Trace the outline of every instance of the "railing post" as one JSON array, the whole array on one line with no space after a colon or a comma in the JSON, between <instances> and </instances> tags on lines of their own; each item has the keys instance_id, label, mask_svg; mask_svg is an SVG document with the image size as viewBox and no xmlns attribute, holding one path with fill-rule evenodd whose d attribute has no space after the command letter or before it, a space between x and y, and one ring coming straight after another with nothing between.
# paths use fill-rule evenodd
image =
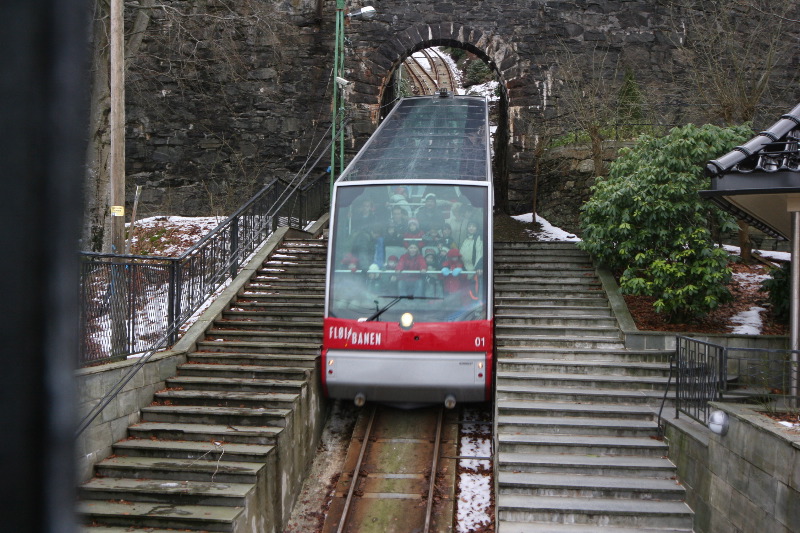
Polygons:
<instances>
[{"instance_id":1,"label":"railing post","mask_svg":"<svg viewBox=\"0 0 800 533\"><path fill-rule=\"evenodd\" d=\"M126 301L127 293L125 285L125 277L124 273L125 265L116 258L109 264L110 270L109 305L111 335L110 358L125 358L128 354L128 345Z\"/></svg>"},{"instance_id":2,"label":"railing post","mask_svg":"<svg viewBox=\"0 0 800 533\"><path fill-rule=\"evenodd\" d=\"M237 216L233 218L231 226L231 244L230 251L231 263L229 273L231 279L235 278L239 267L239 225L240 217Z\"/></svg>"},{"instance_id":3,"label":"railing post","mask_svg":"<svg viewBox=\"0 0 800 533\"><path fill-rule=\"evenodd\" d=\"M676 339L676 386L675 409L675 419L679 419L681 390L681 377L682 379L681 364L682 359L681 354L681 347L682 339L679 335Z\"/></svg>"},{"instance_id":4,"label":"railing post","mask_svg":"<svg viewBox=\"0 0 800 533\"><path fill-rule=\"evenodd\" d=\"M179 305L178 273L178 261L174 260L169 262L168 301L168 324L172 325L176 323L176 320L179 315ZM173 331L169 336L169 343L174 344L177 340L177 331Z\"/></svg>"}]
</instances>

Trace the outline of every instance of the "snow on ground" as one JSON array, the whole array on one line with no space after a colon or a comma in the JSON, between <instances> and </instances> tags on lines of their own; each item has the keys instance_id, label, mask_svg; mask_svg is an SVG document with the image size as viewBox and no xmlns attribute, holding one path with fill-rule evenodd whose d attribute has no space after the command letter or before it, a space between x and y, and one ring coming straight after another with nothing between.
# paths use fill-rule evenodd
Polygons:
<instances>
[{"instance_id":1,"label":"snow on ground","mask_svg":"<svg viewBox=\"0 0 800 533\"><path fill-rule=\"evenodd\" d=\"M457 514L457 533L468 533L481 526L491 523L492 519L492 475L491 456L492 430L491 425L484 423L478 423L478 417L473 409L465 409L463 417L466 422L462 427L459 451L460 460L459 467ZM475 457L475 459L464 459L464 457Z\"/></svg>"},{"instance_id":2,"label":"snow on ground","mask_svg":"<svg viewBox=\"0 0 800 533\"><path fill-rule=\"evenodd\" d=\"M578 237L572 234L552 225L545 219L537 215L536 222L540 224L541 229L537 231L529 230L529 235L543 241L552 241L575 242L581 241ZM520 215L511 217L521 222L530 223L533 221L533 213L527 213Z\"/></svg>"}]
</instances>

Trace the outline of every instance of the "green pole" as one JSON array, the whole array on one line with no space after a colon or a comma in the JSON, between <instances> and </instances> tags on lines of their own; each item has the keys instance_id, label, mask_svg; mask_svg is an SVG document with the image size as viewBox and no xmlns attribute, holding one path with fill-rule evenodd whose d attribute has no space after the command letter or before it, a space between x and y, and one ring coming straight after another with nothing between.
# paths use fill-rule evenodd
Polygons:
<instances>
[{"instance_id":1,"label":"green pole","mask_svg":"<svg viewBox=\"0 0 800 533\"><path fill-rule=\"evenodd\" d=\"M330 178L330 201L333 202L333 188L337 173L336 165L337 161L337 147L339 152L339 174L343 168L344 150L344 135L340 129L341 117L343 110L343 98L340 94L337 78L342 77L344 61L344 18L345 0L337 0L336 9L335 40L334 56L333 81L332 122L331 128L332 132ZM337 132L340 137L339 148L336 142Z\"/></svg>"}]
</instances>

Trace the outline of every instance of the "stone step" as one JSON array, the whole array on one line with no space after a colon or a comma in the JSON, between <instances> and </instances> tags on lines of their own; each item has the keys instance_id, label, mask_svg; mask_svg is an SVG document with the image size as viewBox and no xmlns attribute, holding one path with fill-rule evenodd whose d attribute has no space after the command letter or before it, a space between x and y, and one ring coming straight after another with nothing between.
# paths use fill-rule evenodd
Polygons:
<instances>
[{"instance_id":1,"label":"stone step","mask_svg":"<svg viewBox=\"0 0 800 533\"><path fill-rule=\"evenodd\" d=\"M535 386L528 384L521 380L509 380L507 381L498 381L496 387L496 399L501 400L528 400L532 398L542 401L587 403L589 402L630 404L635 405L651 405L660 404L664 391L654 390L641 390L607 389L588 387L569 387Z\"/></svg>"},{"instance_id":2,"label":"stone step","mask_svg":"<svg viewBox=\"0 0 800 533\"><path fill-rule=\"evenodd\" d=\"M540 313L549 308L557 309L578 308L600 308L609 309L607 298L593 291L583 293L569 292L569 295L558 292L544 290L540 291L522 291L518 287L514 290L509 292L495 293L495 306L501 312L511 311L509 312L526 311L532 313Z\"/></svg>"},{"instance_id":3,"label":"stone step","mask_svg":"<svg viewBox=\"0 0 800 533\"><path fill-rule=\"evenodd\" d=\"M220 377L212 374L208 376L200 375L182 375L166 380L167 387L188 390L230 390L232 387L239 391L247 391L271 393L301 393L307 386L303 379L256 379L245 377Z\"/></svg>"},{"instance_id":4,"label":"stone step","mask_svg":"<svg viewBox=\"0 0 800 533\"><path fill-rule=\"evenodd\" d=\"M301 354L310 355L319 353L321 342L321 337L320 342L314 343L295 341L296 342L263 341L223 340L225 339L200 341L197 344L197 351L214 352L229 352L238 351L244 353L260 353Z\"/></svg>"},{"instance_id":5,"label":"stone step","mask_svg":"<svg viewBox=\"0 0 800 533\"><path fill-rule=\"evenodd\" d=\"M234 340L243 340L249 342L274 342L279 339L287 344L298 341L305 341L309 342L315 339L320 339L316 346L322 343L322 328L320 323L315 324L308 324L307 329L317 331L316 335L308 331L296 331L294 328L290 329L289 324L279 329L252 329L254 328L242 329L241 327L232 329L225 329L214 327L210 329L206 332L206 341L216 341L217 339Z\"/></svg>"},{"instance_id":6,"label":"stone step","mask_svg":"<svg viewBox=\"0 0 800 533\"><path fill-rule=\"evenodd\" d=\"M641 362L646 363L660 363L668 365L670 356L674 354L674 351L662 350L633 350L622 348L599 351L594 349L555 348L519 347L503 347L498 353L498 359L522 359L543 360L557 359L565 361L619 361L627 363Z\"/></svg>"},{"instance_id":7,"label":"stone step","mask_svg":"<svg viewBox=\"0 0 800 533\"><path fill-rule=\"evenodd\" d=\"M161 391L157 391L154 396L156 402L163 405L188 405L226 407L250 407L254 406L284 409L290 409L296 406L299 399L299 394L275 393L263 393L235 391L174 390L170 388Z\"/></svg>"},{"instance_id":8,"label":"stone step","mask_svg":"<svg viewBox=\"0 0 800 533\"><path fill-rule=\"evenodd\" d=\"M494 241L494 250L507 250L511 249L534 250L561 250L574 251L582 253L586 253L578 248L574 242L558 241Z\"/></svg>"},{"instance_id":9,"label":"stone step","mask_svg":"<svg viewBox=\"0 0 800 533\"><path fill-rule=\"evenodd\" d=\"M536 325L508 324L502 320L498 320L496 326L496 335L503 338L507 345L512 341L529 344L533 338L534 343L537 337L563 337L570 339L582 340L587 338L620 339L620 329L615 325L597 325L591 324L584 326L560 325Z\"/></svg>"},{"instance_id":10,"label":"stone step","mask_svg":"<svg viewBox=\"0 0 800 533\"><path fill-rule=\"evenodd\" d=\"M565 260L564 258L552 258L546 262L538 258L532 259L529 261L495 261L495 274L496 278L522 276L553 275L560 271L565 275L574 276L581 276L588 272L594 273L594 267L590 261L582 262Z\"/></svg>"},{"instance_id":11,"label":"stone step","mask_svg":"<svg viewBox=\"0 0 800 533\"><path fill-rule=\"evenodd\" d=\"M324 299L320 298L314 301L292 302L290 306L283 302L275 302L268 295L264 298L254 301L239 299L227 310L222 313L224 314L238 315L246 313L251 314L261 314L270 315L275 312L286 313L291 313L292 316L304 316L311 315L315 316L322 313L324 309Z\"/></svg>"},{"instance_id":12,"label":"stone step","mask_svg":"<svg viewBox=\"0 0 800 533\"><path fill-rule=\"evenodd\" d=\"M187 363L214 364L221 363L235 365L239 365L306 368L311 369L315 367L318 357L318 355L290 354L251 353L233 352L192 352L187 355Z\"/></svg>"},{"instance_id":13,"label":"stone step","mask_svg":"<svg viewBox=\"0 0 800 533\"><path fill-rule=\"evenodd\" d=\"M310 374L310 369L301 367L282 367L224 364L186 363L177 367L182 376L208 377L223 378L223 377L245 379L294 380L306 380Z\"/></svg>"},{"instance_id":14,"label":"stone step","mask_svg":"<svg viewBox=\"0 0 800 533\"><path fill-rule=\"evenodd\" d=\"M602 336L596 336L570 337L555 335L506 335L498 333L496 339L496 344L499 351L511 347L527 347L534 346L538 348L558 348L581 349L608 350L615 350L624 348L624 344L621 339L617 339L611 336L606 337Z\"/></svg>"},{"instance_id":15,"label":"stone step","mask_svg":"<svg viewBox=\"0 0 800 533\"><path fill-rule=\"evenodd\" d=\"M284 267L275 266L259 268L253 279L261 281L268 280L280 281L285 280L303 280L304 285L307 280L324 276L324 268L307 268L299 266L295 267ZM315 281L310 283L317 283Z\"/></svg>"},{"instance_id":16,"label":"stone step","mask_svg":"<svg viewBox=\"0 0 800 533\"><path fill-rule=\"evenodd\" d=\"M257 275L252 278L247 286L252 287L279 287L298 290L305 289L324 289L325 285L325 281L317 274L307 276L300 284L296 279L291 279L284 275L279 276L263 275Z\"/></svg>"},{"instance_id":17,"label":"stone step","mask_svg":"<svg viewBox=\"0 0 800 533\"><path fill-rule=\"evenodd\" d=\"M613 527L619 526L641 528L692 528L693 514L684 502L633 500L622 500L594 498L544 497L531 498L524 495L509 494L502 497L502 505L498 505L497 516L499 520L533 522L548 522L592 525L596 526Z\"/></svg>"},{"instance_id":18,"label":"stone step","mask_svg":"<svg viewBox=\"0 0 800 533\"><path fill-rule=\"evenodd\" d=\"M282 243L277 253L291 253L288 251L293 251L296 253L326 253L327 249L327 239L288 239Z\"/></svg>"},{"instance_id":19,"label":"stone step","mask_svg":"<svg viewBox=\"0 0 800 533\"><path fill-rule=\"evenodd\" d=\"M165 529L146 527L139 528L134 526L119 526L121 527L103 526L93 525L77 529L82 533L175 533L175 529Z\"/></svg>"},{"instance_id":20,"label":"stone step","mask_svg":"<svg viewBox=\"0 0 800 533\"><path fill-rule=\"evenodd\" d=\"M318 304L314 310L298 311L297 306L290 308L285 304L270 306L256 306L238 307L222 312L222 318L214 322L221 327L230 327L223 325L227 324L246 327L250 324L275 328L280 327L303 328L311 324L319 328L322 322L324 305Z\"/></svg>"},{"instance_id":21,"label":"stone step","mask_svg":"<svg viewBox=\"0 0 800 533\"><path fill-rule=\"evenodd\" d=\"M631 528L618 526L606 528L591 524L578 525L547 522L539 523L511 522L500 520L497 525L497 533L602 533L605 529L612 533L692 533L693 529L675 528L670 527L664 528L648 528L644 529L636 527Z\"/></svg>"},{"instance_id":22,"label":"stone step","mask_svg":"<svg viewBox=\"0 0 800 533\"><path fill-rule=\"evenodd\" d=\"M216 441L182 441L139 439L127 439L113 444L114 454L143 457L152 457L195 460L199 463L203 461L213 464L221 460L224 455L225 461L264 463L268 461L270 454L274 453L274 445L264 445L227 443Z\"/></svg>"},{"instance_id":23,"label":"stone step","mask_svg":"<svg viewBox=\"0 0 800 533\"><path fill-rule=\"evenodd\" d=\"M255 426L237 425L161 422L142 422L128 427L129 436L140 439L163 440L178 440L210 442L215 441L228 443L245 444L274 445L277 437L284 428L279 426Z\"/></svg>"},{"instance_id":24,"label":"stone step","mask_svg":"<svg viewBox=\"0 0 800 533\"><path fill-rule=\"evenodd\" d=\"M261 407L257 408L197 406L191 405L151 405L141 409L143 420L147 422L218 424L236 426L240 425L251 426L269 426L286 427L286 417L290 415L291 411L287 409L281 409Z\"/></svg>"},{"instance_id":25,"label":"stone step","mask_svg":"<svg viewBox=\"0 0 800 533\"><path fill-rule=\"evenodd\" d=\"M565 289L571 286L579 290L584 286L599 286L600 282L593 271L587 271L582 274L573 271L565 272L557 270L549 271L544 270L533 273L519 273L514 275L502 274L496 276L494 280L495 288L499 290L503 290L514 289L509 285L523 283L527 287L534 288L546 288L551 287Z\"/></svg>"},{"instance_id":26,"label":"stone step","mask_svg":"<svg viewBox=\"0 0 800 533\"><path fill-rule=\"evenodd\" d=\"M661 456L640 456L586 455L562 453L525 453L501 451L498 454L498 471L523 472L560 473L605 476L620 476L671 479L675 477L675 465L667 459Z\"/></svg>"},{"instance_id":27,"label":"stone step","mask_svg":"<svg viewBox=\"0 0 800 533\"><path fill-rule=\"evenodd\" d=\"M501 471L497 475L500 494L523 494L550 497L556 496L561 497L603 498L643 500L680 501L686 496L685 489L676 480L659 478L598 476L565 474L516 472Z\"/></svg>"},{"instance_id":28,"label":"stone step","mask_svg":"<svg viewBox=\"0 0 800 533\"><path fill-rule=\"evenodd\" d=\"M518 313L512 314L506 312L496 315L496 325L510 329L514 326L537 327L545 327L549 328L560 327L574 329L580 332L584 331L588 328L597 328L602 331L611 330L619 337L619 333L616 318L609 316L566 314L550 314L538 313L534 315Z\"/></svg>"},{"instance_id":29,"label":"stone step","mask_svg":"<svg viewBox=\"0 0 800 533\"><path fill-rule=\"evenodd\" d=\"M604 361L548 359L523 359L499 358L497 364L497 370L503 372L521 372L531 374L592 374L607 375L669 377L669 366L661 363L643 363L624 361Z\"/></svg>"},{"instance_id":30,"label":"stone step","mask_svg":"<svg viewBox=\"0 0 800 533\"><path fill-rule=\"evenodd\" d=\"M291 308L295 305L310 305L315 306L324 303L324 290L309 291L301 292L296 291L292 292L258 289L248 285L233 305L242 309L246 309L251 306L257 307L266 304Z\"/></svg>"},{"instance_id":31,"label":"stone step","mask_svg":"<svg viewBox=\"0 0 800 533\"><path fill-rule=\"evenodd\" d=\"M256 488L252 484L188 481L178 482L170 480L151 480L124 478L93 478L79 487L79 496L86 500L122 500L130 502L151 502L189 505L243 507L248 494Z\"/></svg>"},{"instance_id":32,"label":"stone step","mask_svg":"<svg viewBox=\"0 0 800 533\"><path fill-rule=\"evenodd\" d=\"M656 422L647 419L639 420L632 418L625 418L621 419L605 417L601 418L592 418L575 416L563 417L556 412L549 416L521 415L502 415L497 418L497 434L510 433L518 435L577 435L586 436L590 435L622 437L646 438L657 435L658 427Z\"/></svg>"},{"instance_id":33,"label":"stone step","mask_svg":"<svg viewBox=\"0 0 800 533\"><path fill-rule=\"evenodd\" d=\"M615 403L606 404L602 403L594 403L586 404L559 402L552 402L536 400L497 400L497 409L498 417L509 415L514 416L520 415L550 417L555 416L563 418L572 417L589 417L595 419L618 419L655 420L658 412L652 407L645 404L632 405Z\"/></svg>"},{"instance_id":34,"label":"stone step","mask_svg":"<svg viewBox=\"0 0 800 533\"><path fill-rule=\"evenodd\" d=\"M669 378L658 376L645 376L598 374L589 375L585 374L576 374L563 372L559 373L514 372L503 372L497 371L496 376L498 386L502 381L502 385L510 385L516 382L521 382L531 386L548 386L557 388L582 387L589 387L608 390L624 390L637 391L646 390L663 391Z\"/></svg>"},{"instance_id":35,"label":"stone step","mask_svg":"<svg viewBox=\"0 0 800 533\"><path fill-rule=\"evenodd\" d=\"M151 502L123 502L83 501L78 504L77 513L83 517L84 522L115 526L152 527L170 529L217 531L225 532L234 530L234 524L243 511L243 507L218 507L183 505L167 505Z\"/></svg>"},{"instance_id":36,"label":"stone step","mask_svg":"<svg viewBox=\"0 0 800 533\"><path fill-rule=\"evenodd\" d=\"M311 264L326 264L327 255L326 251L314 251L308 252L292 251L288 249L279 249L269 256L265 264L277 263L282 264L286 263L290 264L294 263Z\"/></svg>"},{"instance_id":37,"label":"stone step","mask_svg":"<svg viewBox=\"0 0 800 533\"><path fill-rule=\"evenodd\" d=\"M611 308L606 305L578 305L582 302L579 302L574 305L539 305L535 304L525 305L521 303L517 305L504 304L495 310L495 315L496 319L504 319L508 318L513 319L520 317L534 318L539 317L577 317L581 318L596 317L614 317ZM519 299L513 300L519 302Z\"/></svg>"},{"instance_id":38,"label":"stone step","mask_svg":"<svg viewBox=\"0 0 800 533\"><path fill-rule=\"evenodd\" d=\"M224 335L230 330L265 332L275 335L279 334L294 336L300 336L297 334L313 334L322 332L322 312L315 316L309 313L304 315L294 314L287 310L282 314L277 310L272 313L248 313L233 317L229 314L223 318L215 320L213 328L209 333L218 336Z\"/></svg>"},{"instance_id":39,"label":"stone step","mask_svg":"<svg viewBox=\"0 0 800 533\"><path fill-rule=\"evenodd\" d=\"M112 456L105 459L96 465L96 471L99 476L109 477L171 480L186 481L232 483L256 483L260 471L266 467L264 463L254 462L238 462L227 460L212 461L175 458L131 456Z\"/></svg>"},{"instance_id":40,"label":"stone step","mask_svg":"<svg viewBox=\"0 0 800 533\"><path fill-rule=\"evenodd\" d=\"M595 271L594 265L590 257L586 255L547 253L530 254L516 253L494 253L494 263L496 267L506 269L514 269L534 271L537 270L551 270L559 268L563 265L566 269L573 270L588 270Z\"/></svg>"},{"instance_id":41,"label":"stone step","mask_svg":"<svg viewBox=\"0 0 800 533\"><path fill-rule=\"evenodd\" d=\"M595 435L545 434L530 435L526 434L507 434L499 433L497 437L498 442L504 452L546 454L561 453L579 455L606 455L623 456L662 457L667 454L668 446L663 442L650 438L619 437Z\"/></svg>"}]
</instances>

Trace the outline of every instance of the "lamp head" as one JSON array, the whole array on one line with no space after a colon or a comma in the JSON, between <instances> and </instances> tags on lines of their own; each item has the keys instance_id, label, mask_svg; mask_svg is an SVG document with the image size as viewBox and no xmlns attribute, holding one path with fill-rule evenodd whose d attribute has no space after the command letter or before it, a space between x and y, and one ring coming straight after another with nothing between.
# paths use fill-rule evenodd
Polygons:
<instances>
[{"instance_id":1,"label":"lamp head","mask_svg":"<svg viewBox=\"0 0 800 533\"><path fill-rule=\"evenodd\" d=\"M358 10L347 14L348 18L357 18L370 19L374 18L377 13L376 9L372 6L364 6Z\"/></svg>"},{"instance_id":2,"label":"lamp head","mask_svg":"<svg viewBox=\"0 0 800 533\"><path fill-rule=\"evenodd\" d=\"M723 436L728 432L729 426L729 421L728 416L725 412L718 410L712 412L709 416L707 425L710 430L718 435Z\"/></svg>"}]
</instances>

